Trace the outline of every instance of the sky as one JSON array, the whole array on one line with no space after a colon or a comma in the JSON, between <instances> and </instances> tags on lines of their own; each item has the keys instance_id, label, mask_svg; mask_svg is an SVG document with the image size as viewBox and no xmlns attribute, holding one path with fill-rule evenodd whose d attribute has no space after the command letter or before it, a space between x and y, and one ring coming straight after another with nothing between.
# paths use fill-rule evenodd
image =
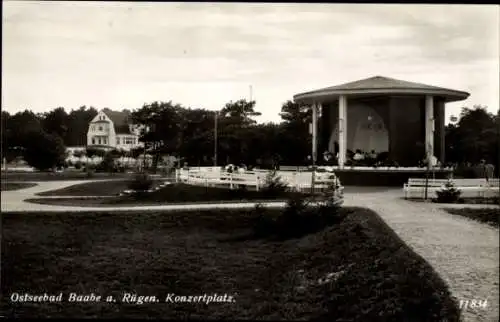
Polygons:
<instances>
[{"instance_id":1,"label":"sky","mask_svg":"<svg viewBox=\"0 0 500 322\"><path fill-rule=\"evenodd\" d=\"M55 2L3 1L2 56L2 109L12 113L26 109L41 113L62 106L69 111L83 105L104 108L133 110L153 101L171 101L187 107L219 110L228 102L243 98L256 100L256 110L262 113L259 122L278 122L281 105L295 94L379 75L470 92L471 96L465 101L447 104L446 116L458 115L462 106L484 105L494 114L499 109L500 37L500 7L495 5L323 4L206 3L74 2Z\"/></svg>"}]
</instances>

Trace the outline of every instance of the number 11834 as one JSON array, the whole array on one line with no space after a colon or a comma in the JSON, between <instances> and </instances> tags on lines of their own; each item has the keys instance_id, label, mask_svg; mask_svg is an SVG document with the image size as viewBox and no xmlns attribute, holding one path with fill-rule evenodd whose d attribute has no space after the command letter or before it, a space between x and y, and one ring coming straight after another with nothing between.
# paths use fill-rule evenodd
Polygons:
<instances>
[{"instance_id":1,"label":"number 11834","mask_svg":"<svg viewBox=\"0 0 500 322\"><path fill-rule=\"evenodd\" d=\"M469 308L472 309L486 309L488 305L488 303L486 299L482 300L478 299L474 299L470 300L469 299L465 300L461 300L459 301L459 305L460 309L464 310Z\"/></svg>"}]
</instances>

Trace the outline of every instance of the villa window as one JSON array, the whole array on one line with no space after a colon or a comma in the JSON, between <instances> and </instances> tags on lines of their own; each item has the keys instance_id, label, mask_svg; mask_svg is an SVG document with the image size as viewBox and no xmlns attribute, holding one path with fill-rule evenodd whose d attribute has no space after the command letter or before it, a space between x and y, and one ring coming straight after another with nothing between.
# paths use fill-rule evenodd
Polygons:
<instances>
[{"instance_id":1,"label":"villa window","mask_svg":"<svg viewBox=\"0 0 500 322\"><path fill-rule=\"evenodd\" d=\"M118 138L120 137L116 138L117 145L121 144L120 143L120 138Z\"/></svg>"},{"instance_id":2,"label":"villa window","mask_svg":"<svg viewBox=\"0 0 500 322\"><path fill-rule=\"evenodd\" d=\"M95 145L95 138L92 138L92 145Z\"/></svg>"},{"instance_id":3,"label":"villa window","mask_svg":"<svg viewBox=\"0 0 500 322\"><path fill-rule=\"evenodd\" d=\"M99 131L103 131L103 127L101 126L99 126Z\"/></svg>"},{"instance_id":4,"label":"villa window","mask_svg":"<svg viewBox=\"0 0 500 322\"><path fill-rule=\"evenodd\" d=\"M103 144L107 144L107 139L105 138L103 138Z\"/></svg>"},{"instance_id":5,"label":"villa window","mask_svg":"<svg viewBox=\"0 0 500 322\"><path fill-rule=\"evenodd\" d=\"M98 138L98 144L101 145L101 138Z\"/></svg>"}]
</instances>

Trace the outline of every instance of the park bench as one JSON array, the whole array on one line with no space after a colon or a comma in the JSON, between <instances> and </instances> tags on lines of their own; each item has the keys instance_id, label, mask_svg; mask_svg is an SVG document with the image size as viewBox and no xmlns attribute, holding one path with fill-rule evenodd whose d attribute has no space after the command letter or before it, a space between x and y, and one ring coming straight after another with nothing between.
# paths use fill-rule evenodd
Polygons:
<instances>
[{"instance_id":1,"label":"park bench","mask_svg":"<svg viewBox=\"0 0 500 322\"><path fill-rule=\"evenodd\" d=\"M483 177L479 179L452 179L452 181L457 189L458 189L462 192L461 196L467 198L474 198L490 196L494 196L499 193L498 190L499 179L490 179L488 183ZM408 183L404 184L405 199L410 198L424 198L425 194L426 178L409 178ZM428 197L436 197L436 191L443 189L448 181L448 179L428 179L427 186Z\"/></svg>"}]
</instances>

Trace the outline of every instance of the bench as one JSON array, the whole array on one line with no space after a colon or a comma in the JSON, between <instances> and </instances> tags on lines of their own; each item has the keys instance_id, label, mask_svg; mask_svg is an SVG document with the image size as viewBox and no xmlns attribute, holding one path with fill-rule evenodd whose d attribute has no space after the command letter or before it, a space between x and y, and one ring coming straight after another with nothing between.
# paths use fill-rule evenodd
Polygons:
<instances>
[{"instance_id":1,"label":"bench","mask_svg":"<svg viewBox=\"0 0 500 322\"><path fill-rule=\"evenodd\" d=\"M490 179L488 183L483 177L479 179L452 179L452 181L457 189L458 189L462 192L461 196L467 198L471 198L484 197L492 195L494 196L499 193L498 191L499 179ZM404 184L403 188L405 193L405 199L410 198L414 198L415 194L417 194L418 198L424 198L425 193L426 179L424 178L409 178L408 183ZM448 181L448 179L428 179L427 184L428 197L436 197L436 191L443 189Z\"/></svg>"}]
</instances>

